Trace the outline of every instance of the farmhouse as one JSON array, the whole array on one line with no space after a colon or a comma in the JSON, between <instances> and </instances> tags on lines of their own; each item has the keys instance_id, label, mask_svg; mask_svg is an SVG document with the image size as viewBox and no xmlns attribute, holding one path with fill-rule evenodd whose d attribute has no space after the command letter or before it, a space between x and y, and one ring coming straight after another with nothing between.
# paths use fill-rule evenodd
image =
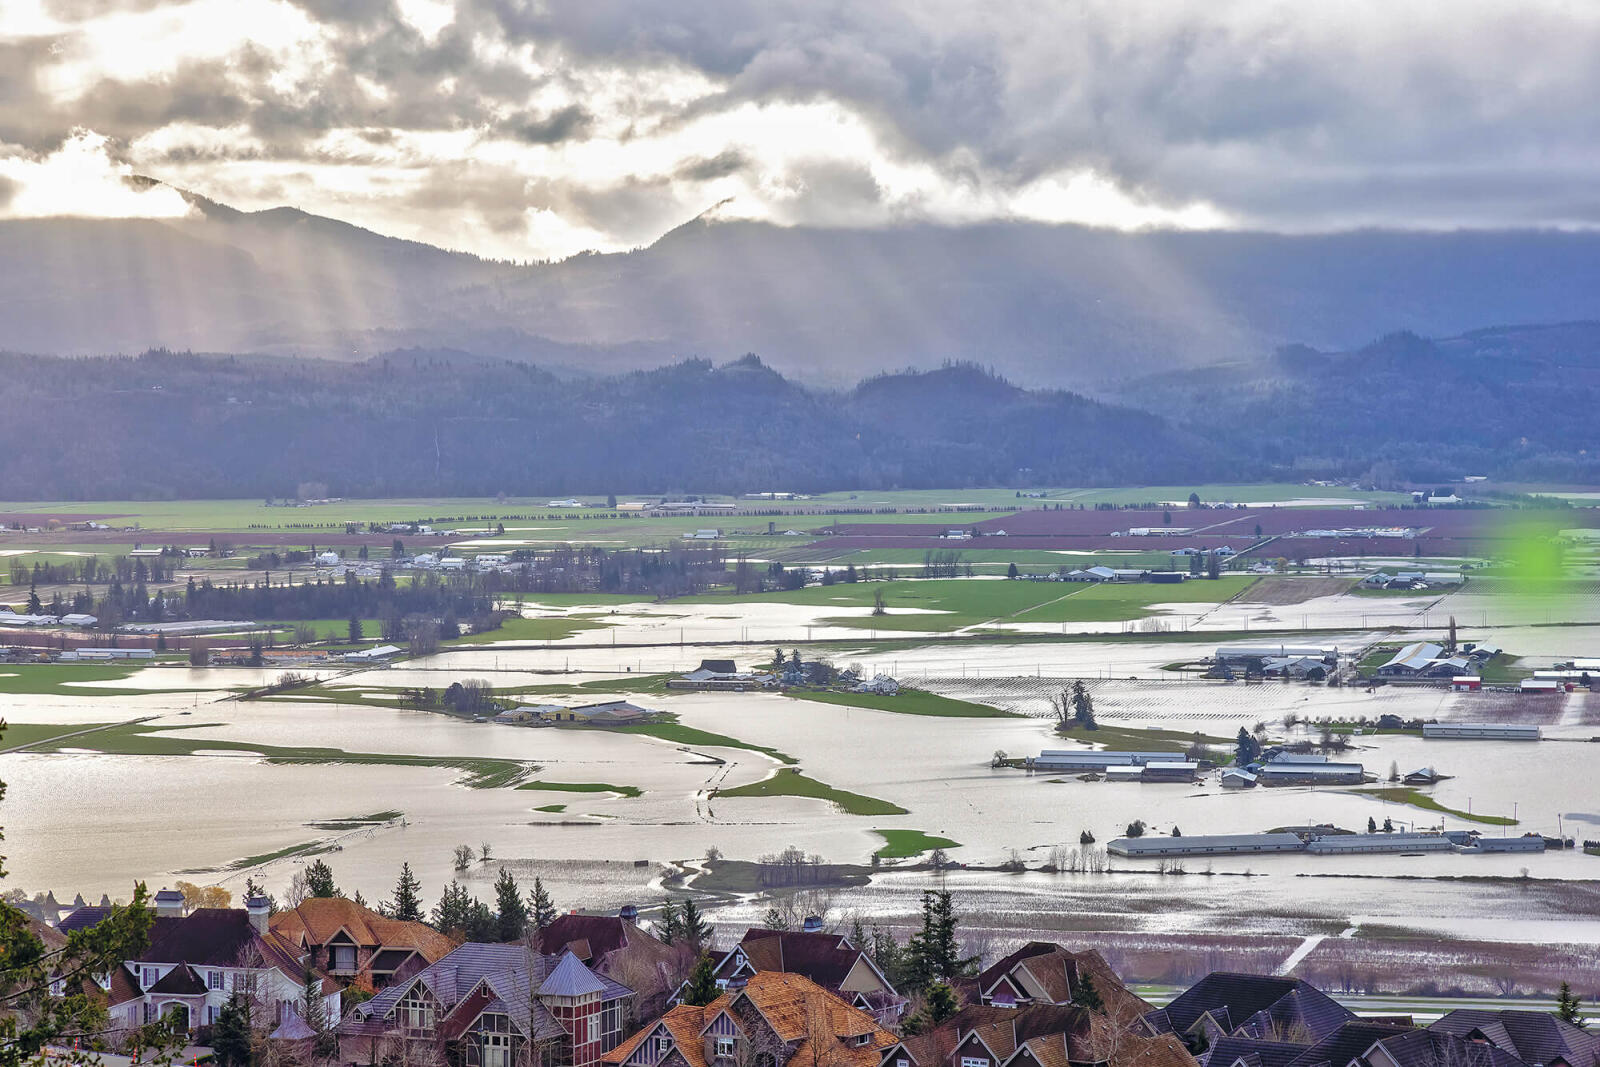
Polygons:
<instances>
[{"instance_id":1,"label":"farmhouse","mask_svg":"<svg viewBox=\"0 0 1600 1067\"><path fill-rule=\"evenodd\" d=\"M1423 737L1429 739L1525 740L1536 741L1541 739L1542 733L1538 725L1528 724L1461 723L1428 723L1423 725Z\"/></svg>"}]
</instances>

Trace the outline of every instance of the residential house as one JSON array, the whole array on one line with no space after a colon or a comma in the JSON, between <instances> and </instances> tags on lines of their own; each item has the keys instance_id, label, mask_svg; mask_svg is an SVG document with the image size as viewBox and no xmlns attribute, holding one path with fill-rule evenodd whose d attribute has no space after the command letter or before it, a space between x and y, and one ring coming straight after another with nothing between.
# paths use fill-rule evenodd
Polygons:
<instances>
[{"instance_id":1,"label":"residential house","mask_svg":"<svg viewBox=\"0 0 1600 1067\"><path fill-rule=\"evenodd\" d=\"M836 994L855 1007L870 1013L881 1026L896 1027L907 1003L866 952L842 935L825 932L808 920L808 929L800 931L779 931L758 927L748 928L739 944L716 961L715 978L720 989L738 989L755 973L770 971L798 974ZM682 986L674 995L673 1002L682 991Z\"/></svg>"},{"instance_id":2,"label":"residential house","mask_svg":"<svg viewBox=\"0 0 1600 1067\"><path fill-rule=\"evenodd\" d=\"M295 907L281 910L269 918L269 930L308 956L313 966L345 984L360 978L378 990L439 960L455 947L455 941L424 923L389 919L353 901L341 897L325 898L311 897Z\"/></svg>"},{"instance_id":3,"label":"residential house","mask_svg":"<svg viewBox=\"0 0 1600 1067\"><path fill-rule=\"evenodd\" d=\"M652 1018L666 1009L668 998L687 974L695 959L686 946L669 946L637 925L637 910L629 904L613 916L565 913L537 932L537 948L546 955L570 951L590 969L633 990L636 1018Z\"/></svg>"},{"instance_id":4,"label":"residential house","mask_svg":"<svg viewBox=\"0 0 1600 1067\"><path fill-rule=\"evenodd\" d=\"M1229 972L1211 972L1165 1006L1147 1013L1142 1017L1150 1034L1174 1033L1188 1040L1213 1047L1220 1039L1234 1037L1262 1041L1281 1041L1291 1036L1309 1045L1321 1040L1354 1017L1354 1013L1301 979Z\"/></svg>"},{"instance_id":5,"label":"residential house","mask_svg":"<svg viewBox=\"0 0 1600 1067\"><path fill-rule=\"evenodd\" d=\"M137 958L125 961L126 974L120 984L113 973L110 1012L114 1025L126 1029L168 1016L188 1030L213 1022L233 994L249 996L265 1026L277 1027L288 1014L301 1012L309 983L321 997L325 1016L331 1024L340 1020L340 987L314 968L308 955L292 943L269 930L267 900L257 897L246 902L246 908L200 908L180 917L182 895L166 889L156 897L157 913L173 919Z\"/></svg>"},{"instance_id":6,"label":"residential house","mask_svg":"<svg viewBox=\"0 0 1600 1067\"><path fill-rule=\"evenodd\" d=\"M930 1032L906 1038L884 1058L884 1067L1064 1067L1093 1064L1120 1067L1195 1067L1196 1061L1176 1035L1145 1035L1129 1031L1125 1020L1109 1015L1092 1013L1079 1006L1032 1003L1010 1006L971 1004Z\"/></svg>"},{"instance_id":7,"label":"residential house","mask_svg":"<svg viewBox=\"0 0 1600 1067\"><path fill-rule=\"evenodd\" d=\"M1360 1067L1445 1067L1452 1064L1461 1067L1534 1067L1514 1055L1488 1042L1473 1040L1431 1028L1414 1030L1386 1038L1373 1044L1359 1058Z\"/></svg>"},{"instance_id":8,"label":"residential house","mask_svg":"<svg viewBox=\"0 0 1600 1067\"><path fill-rule=\"evenodd\" d=\"M1110 1014L1143 1016L1152 1006L1129 991L1102 956L1095 950L1075 952L1055 943L1035 941L1026 944L981 972L978 978L977 992L982 1004L1071 1004L1084 990L1085 985L1092 985Z\"/></svg>"},{"instance_id":9,"label":"residential house","mask_svg":"<svg viewBox=\"0 0 1600 1067\"><path fill-rule=\"evenodd\" d=\"M897 1038L870 1014L845 1002L840 996L798 974L760 970L749 976L742 987L725 992L707 1006L676 1005L655 1023L636 1032L603 1056L602 1063L610 1067L777 1067L826 1064L830 1067L884 1067L890 1054L902 1047Z\"/></svg>"},{"instance_id":10,"label":"residential house","mask_svg":"<svg viewBox=\"0 0 1600 1067\"><path fill-rule=\"evenodd\" d=\"M1600 1062L1600 1035L1577 1027L1545 1012L1522 1010L1505 1010L1459 1009L1446 1014L1427 1029L1450 1034L1472 1041L1486 1043L1510 1054L1531 1067L1593 1067Z\"/></svg>"},{"instance_id":11,"label":"residential house","mask_svg":"<svg viewBox=\"0 0 1600 1067\"><path fill-rule=\"evenodd\" d=\"M537 1067L596 1067L603 1051L622 1039L633 991L588 969L570 952L546 956L519 944L466 943L404 981L395 982L369 1000L353 1007L338 1029L340 1063L357 1065L384 1062L448 1062L466 1067L511 1067L515 1064L533 1064Z\"/></svg>"}]
</instances>

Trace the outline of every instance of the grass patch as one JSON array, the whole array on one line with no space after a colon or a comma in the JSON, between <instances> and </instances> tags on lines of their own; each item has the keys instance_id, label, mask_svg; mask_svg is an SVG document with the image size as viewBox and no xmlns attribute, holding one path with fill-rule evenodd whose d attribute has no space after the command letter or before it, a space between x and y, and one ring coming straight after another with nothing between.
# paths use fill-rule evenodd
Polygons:
<instances>
[{"instance_id":1,"label":"grass patch","mask_svg":"<svg viewBox=\"0 0 1600 1067\"><path fill-rule=\"evenodd\" d=\"M522 790L538 790L579 793L613 793L626 798L637 798L643 794L642 790L633 786L622 786L605 783L568 783L537 781L526 781L515 787Z\"/></svg>"},{"instance_id":2,"label":"grass patch","mask_svg":"<svg viewBox=\"0 0 1600 1067\"><path fill-rule=\"evenodd\" d=\"M1018 717L1015 713L915 689L902 689L897 695L891 696L869 693L788 690L785 695L794 698L829 704L913 715L975 718Z\"/></svg>"},{"instance_id":3,"label":"grass patch","mask_svg":"<svg viewBox=\"0 0 1600 1067\"><path fill-rule=\"evenodd\" d=\"M293 845L267 853L247 857L231 862L224 869L228 871L240 871L283 859L323 854L333 851L334 846L325 841L314 841Z\"/></svg>"},{"instance_id":4,"label":"grass patch","mask_svg":"<svg viewBox=\"0 0 1600 1067\"><path fill-rule=\"evenodd\" d=\"M1510 817L1470 813L1448 807L1414 787L1404 786L1358 789L1356 792L1376 797L1386 801L1450 815L1463 820L1489 825L1502 826L1516 826L1518 821Z\"/></svg>"},{"instance_id":5,"label":"grass patch","mask_svg":"<svg viewBox=\"0 0 1600 1067\"><path fill-rule=\"evenodd\" d=\"M756 862L724 859L706 863L707 872L695 878L693 885L695 890L711 893L747 894L771 892L776 888L763 880L761 865ZM824 864L806 871L808 879L803 885L777 888L809 889L828 888L852 888L866 885L870 880L872 869L864 865Z\"/></svg>"},{"instance_id":6,"label":"grass patch","mask_svg":"<svg viewBox=\"0 0 1600 1067\"><path fill-rule=\"evenodd\" d=\"M677 744L692 747L718 747L742 749L759 753L785 764L792 765L798 762L795 758L773 748L755 745L730 737L668 721L660 721L613 728L611 732L644 734Z\"/></svg>"},{"instance_id":7,"label":"grass patch","mask_svg":"<svg viewBox=\"0 0 1600 1067\"><path fill-rule=\"evenodd\" d=\"M1196 732L1111 725L1102 723L1092 731L1076 727L1056 733L1059 737L1114 750L1127 749L1139 750L1184 751L1192 744L1217 745L1233 745L1233 739L1212 736Z\"/></svg>"},{"instance_id":8,"label":"grass patch","mask_svg":"<svg viewBox=\"0 0 1600 1067\"><path fill-rule=\"evenodd\" d=\"M797 768L781 768L774 776L761 781L733 788L716 790L715 797L762 797L793 796L824 800L834 804L847 814L880 816L908 814L907 810L889 802L838 789L804 775Z\"/></svg>"},{"instance_id":9,"label":"grass patch","mask_svg":"<svg viewBox=\"0 0 1600 1067\"><path fill-rule=\"evenodd\" d=\"M582 631L605 628L611 624L593 618L564 615L536 617L515 617L506 619L499 628L478 633L467 634L441 642L442 646L453 647L523 641L542 642L562 640Z\"/></svg>"},{"instance_id":10,"label":"grass patch","mask_svg":"<svg viewBox=\"0 0 1600 1067\"><path fill-rule=\"evenodd\" d=\"M884 845L874 855L881 859L897 859L917 856L935 849L946 849L959 847L959 842L946 838L927 834L920 830L879 828L873 831L886 840Z\"/></svg>"},{"instance_id":11,"label":"grass patch","mask_svg":"<svg viewBox=\"0 0 1600 1067\"><path fill-rule=\"evenodd\" d=\"M175 725L147 725L117 726L75 738L42 742L34 751L57 752L67 749L81 749L106 754L171 756L178 757L217 753L259 757L271 765L377 765L451 768L461 772L457 783L472 788L496 788L516 785L537 769L533 764L512 760L470 757L442 757L371 753L353 753L333 748L283 746L200 737L175 737L170 732L195 730L225 725L218 722Z\"/></svg>"},{"instance_id":12,"label":"grass patch","mask_svg":"<svg viewBox=\"0 0 1600 1067\"><path fill-rule=\"evenodd\" d=\"M542 805L532 810L545 813L560 813L565 812L567 805L563 803L552 803L554 804Z\"/></svg>"},{"instance_id":13,"label":"grass patch","mask_svg":"<svg viewBox=\"0 0 1600 1067\"><path fill-rule=\"evenodd\" d=\"M342 831L382 825L402 817L404 813L398 810L388 810L367 815L310 823L306 825L319 829Z\"/></svg>"},{"instance_id":14,"label":"grass patch","mask_svg":"<svg viewBox=\"0 0 1600 1067\"><path fill-rule=\"evenodd\" d=\"M124 697L169 693L205 692L209 690L189 688L148 688L87 686L69 683L102 682L126 679L145 668L143 664L124 661L119 663L10 664L0 665L0 694L19 694L84 697L120 696Z\"/></svg>"},{"instance_id":15,"label":"grass patch","mask_svg":"<svg viewBox=\"0 0 1600 1067\"><path fill-rule=\"evenodd\" d=\"M84 731L104 729L115 724L105 723L51 724L29 723L5 723L3 730L0 734L0 749L9 749L35 745L59 737Z\"/></svg>"}]
</instances>

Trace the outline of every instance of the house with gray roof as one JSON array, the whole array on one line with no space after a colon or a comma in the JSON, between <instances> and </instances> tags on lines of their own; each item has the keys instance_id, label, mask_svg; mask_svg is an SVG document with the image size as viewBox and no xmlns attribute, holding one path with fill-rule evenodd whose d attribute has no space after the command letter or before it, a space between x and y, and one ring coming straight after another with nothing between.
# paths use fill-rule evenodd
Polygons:
<instances>
[{"instance_id":1,"label":"house with gray roof","mask_svg":"<svg viewBox=\"0 0 1600 1067\"><path fill-rule=\"evenodd\" d=\"M596 1067L603 1052L618 1043L632 1024L633 990L588 968L571 950L545 955L520 944L466 943L405 981L386 987L373 998L352 1008L338 1027L341 1063L351 1065L440 1054L463 1067L509 1067L527 1061L530 1052L546 1067Z\"/></svg>"}]
</instances>

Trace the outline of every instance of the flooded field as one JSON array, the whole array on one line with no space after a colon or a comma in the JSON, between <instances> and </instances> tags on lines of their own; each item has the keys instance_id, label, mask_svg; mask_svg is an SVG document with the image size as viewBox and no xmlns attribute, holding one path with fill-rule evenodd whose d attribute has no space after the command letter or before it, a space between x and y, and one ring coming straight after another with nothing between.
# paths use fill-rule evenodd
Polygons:
<instances>
[{"instance_id":1,"label":"flooded field","mask_svg":"<svg viewBox=\"0 0 1600 1067\"><path fill-rule=\"evenodd\" d=\"M387 669L319 668L320 689L243 702L236 694L277 680L278 669L147 667L112 680L74 679L68 666L40 693L0 692L10 747L58 732L90 732L0 756L0 776L10 785L3 814L13 886L125 897L133 882L188 880L240 888L251 874L280 889L311 855L326 855L344 889L382 900L403 861L414 865L431 899L454 876L483 894L500 864L543 877L561 901L601 908L660 895L660 880L713 850L749 861L792 845L838 864L868 865L885 829L919 830L958 842L950 857L974 869L947 875L994 929L1093 929L1149 937L1242 932L1279 939L1395 925L1429 936L1600 943L1600 905L1550 889L1600 879L1600 860L1577 850L1530 855L1248 856L1186 861L1181 875L1153 861L1117 860L1105 875L1036 873L1075 850L1085 830L1102 846L1138 819L1153 833L1230 833L1325 822L1359 831L1374 823L1600 837L1600 792L1589 786L1600 763L1600 701L1578 693L1520 702L1435 688L1217 684L1173 668L1209 653L1219 633L1262 632L1356 653L1397 634L1429 635L1457 615L1462 640L1494 639L1534 669L1600 649L1600 625L1545 626L1535 612L1502 614L1500 600L1465 595L1371 598L1310 581L1303 589L1264 584L1223 603L1151 604L1152 617L1118 622L1004 624L1019 637L973 641L982 624L934 636L913 630L918 609L903 609L894 636L821 621L870 613L870 607L734 601L535 608L529 614L586 614L606 624L559 641L462 646ZM1258 722L1275 738L1314 739L1318 729L1285 721L1408 719L1537 721L1548 739L1540 743L1425 741L1414 735L1354 736L1349 754L1380 780L1429 765L1447 777L1416 798L1343 787L1222 791L1213 775L1199 785L1113 784L992 767L993 759L1072 745L1052 732L1048 699L1075 678L1088 680L1100 721L1125 748L1147 727L1198 735L1220 749ZM691 669L706 657L765 663L775 644L811 639L807 654L890 674L931 692L1012 712L1014 717L940 717L828 704L767 693L665 693L643 677ZM624 695L676 718L670 730L651 732L507 727L381 705L404 687L443 687L477 677L498 688L539 687L528 701L584 702ZM931 874L882 869L868 888L834 894L851 909L891 922L911 913ZM792 765L819 795L717 795L763 782ZM488 842L496 859L456 873L453 847ZM717 897L727 922L756 916L761 900ZM848 795L891 815L853 815L832 800ZM1003 874L998 866L1019 859L1035 873ZM402 817L361 826L356 818L389 811Z\"/></svg>"}]
</instances>

